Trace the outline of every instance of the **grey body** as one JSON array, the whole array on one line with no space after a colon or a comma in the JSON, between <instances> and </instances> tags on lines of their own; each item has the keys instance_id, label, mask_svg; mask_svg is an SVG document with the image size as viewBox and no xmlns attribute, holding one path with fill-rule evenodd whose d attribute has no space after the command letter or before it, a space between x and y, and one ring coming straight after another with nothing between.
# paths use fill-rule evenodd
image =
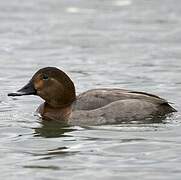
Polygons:
<instances>
[{"instance_id":1,"label":"grey body","mask_svg":"<svg viewBox=\"0 0 181 180\"><path fill-rule=\"evenodd\" d=\"M68 123L72 125L89 125L112 124L133 121L143 120L163 117L164 116L172 112L177 111L169 105L167 101L157 96L150 94L142 92L138 92L120 89L93 89L83 93L78 96L76 101L73 106L73 111L69 120L68 119Z\"/></svg>"}]
</instances>

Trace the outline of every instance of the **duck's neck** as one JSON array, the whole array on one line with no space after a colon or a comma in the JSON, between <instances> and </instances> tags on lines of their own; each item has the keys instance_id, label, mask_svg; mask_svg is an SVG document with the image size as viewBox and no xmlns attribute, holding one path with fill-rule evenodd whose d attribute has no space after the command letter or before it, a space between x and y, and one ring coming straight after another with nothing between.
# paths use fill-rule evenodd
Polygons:
<instances>
[{"instance_id":1,"label":"duck's neck","mask_svg":"<svg viewBox=\"0 0 181 180\"><path fill-rule=\"evenodd\" d=\"M71 114L72 110L72 105L67 105L63 107L56 107L56 108L51 106L45 102L46 103L44 103L39 106L38 110L37 110L40 115L44 118L48 120L57 120L65 122L67 122Z\"/></svg>"}]
</instances>

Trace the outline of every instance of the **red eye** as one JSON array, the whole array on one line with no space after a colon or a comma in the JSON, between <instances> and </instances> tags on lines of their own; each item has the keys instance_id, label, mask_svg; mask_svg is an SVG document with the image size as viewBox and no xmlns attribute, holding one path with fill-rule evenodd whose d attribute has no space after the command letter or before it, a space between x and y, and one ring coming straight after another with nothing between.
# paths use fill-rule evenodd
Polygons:
<instances>
[{"instance_id":1,"label":"red eye","mask_svg":"<svg viewBox=\"0 0 181 180\"><path fill-rule=\"evenodd\" d=\"M43 80L48 80L49 79L48 75L44 74L43 76Z\"/></svg>"}]
</instances>

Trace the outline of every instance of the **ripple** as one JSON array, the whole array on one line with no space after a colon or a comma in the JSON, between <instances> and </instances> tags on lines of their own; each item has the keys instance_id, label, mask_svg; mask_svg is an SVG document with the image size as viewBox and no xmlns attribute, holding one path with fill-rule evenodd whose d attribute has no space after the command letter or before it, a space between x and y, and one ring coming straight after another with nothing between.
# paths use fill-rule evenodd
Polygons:
<instances>
[{"instance_id":1,"label":"ripple","mask_svg":"<svg viewBox=\"0 0 181 180\"><path fill-rule=\"evenodd\" d=\"M132 1L130 0L116 0L114 3L115 6L128 6L132 4Z\"/></svg>"},{"instance_id":2,"label":"ripple","mask_svg":"<svg viewBox=\"0 0 181 180\"><path fill-rule=\"evenodd\" d=\"M23 166L23 168L27 168L36 169L42 169L55 170L60 170L60 168L56 166L42 166L38 165L40 166L36 165L26 165L28 166Z\"/></svg>"},{"instance_id":3,"label":"ripple","mask_svg":"<svg viewBox=\"0 0 181 180\"><path fill-rule=\"evenodd\" d=\"M81 10L77 7L70 7L66 8L66 11L69 13L79 13L80 11Z\"/></svg>"}]
</instances>

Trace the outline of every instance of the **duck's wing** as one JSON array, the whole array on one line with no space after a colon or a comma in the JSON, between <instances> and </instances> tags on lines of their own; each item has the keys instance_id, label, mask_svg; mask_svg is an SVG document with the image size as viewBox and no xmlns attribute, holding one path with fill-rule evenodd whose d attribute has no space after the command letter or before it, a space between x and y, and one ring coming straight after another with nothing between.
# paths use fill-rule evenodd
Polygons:
<instances>
[{"instance_id":1,"label":"duck's wing","mask_svg":"<svg viewBox=\"0 0 181 180\"><path fill-rule=\"evenodd\" d=\"M110 103L121 99L124 98L124 93L128 91L127 90L119 89L91 89L93 90L89 90L78 95L77 98L76 103L74 105L74 109L79 110L91 110L99 108L104 106Z\"/></svg>"},{"instance_id":2,"label":"duck's wing","mask_svg":"<svg viewBox=\"0 0 181 180\"><path fill-rule=\"evenodd\" d=\"M91 110L100 108L105 106L113 102L123 100L133 99L137 99L155 104L161 105L162 104L170 106L166 100L155 95L143 92L126 90L122 89L93 89L80 94L80 95L77 96L77 100L75 104L74 105L74 109L77 110Z\"/></svg>"}]
</instances>

